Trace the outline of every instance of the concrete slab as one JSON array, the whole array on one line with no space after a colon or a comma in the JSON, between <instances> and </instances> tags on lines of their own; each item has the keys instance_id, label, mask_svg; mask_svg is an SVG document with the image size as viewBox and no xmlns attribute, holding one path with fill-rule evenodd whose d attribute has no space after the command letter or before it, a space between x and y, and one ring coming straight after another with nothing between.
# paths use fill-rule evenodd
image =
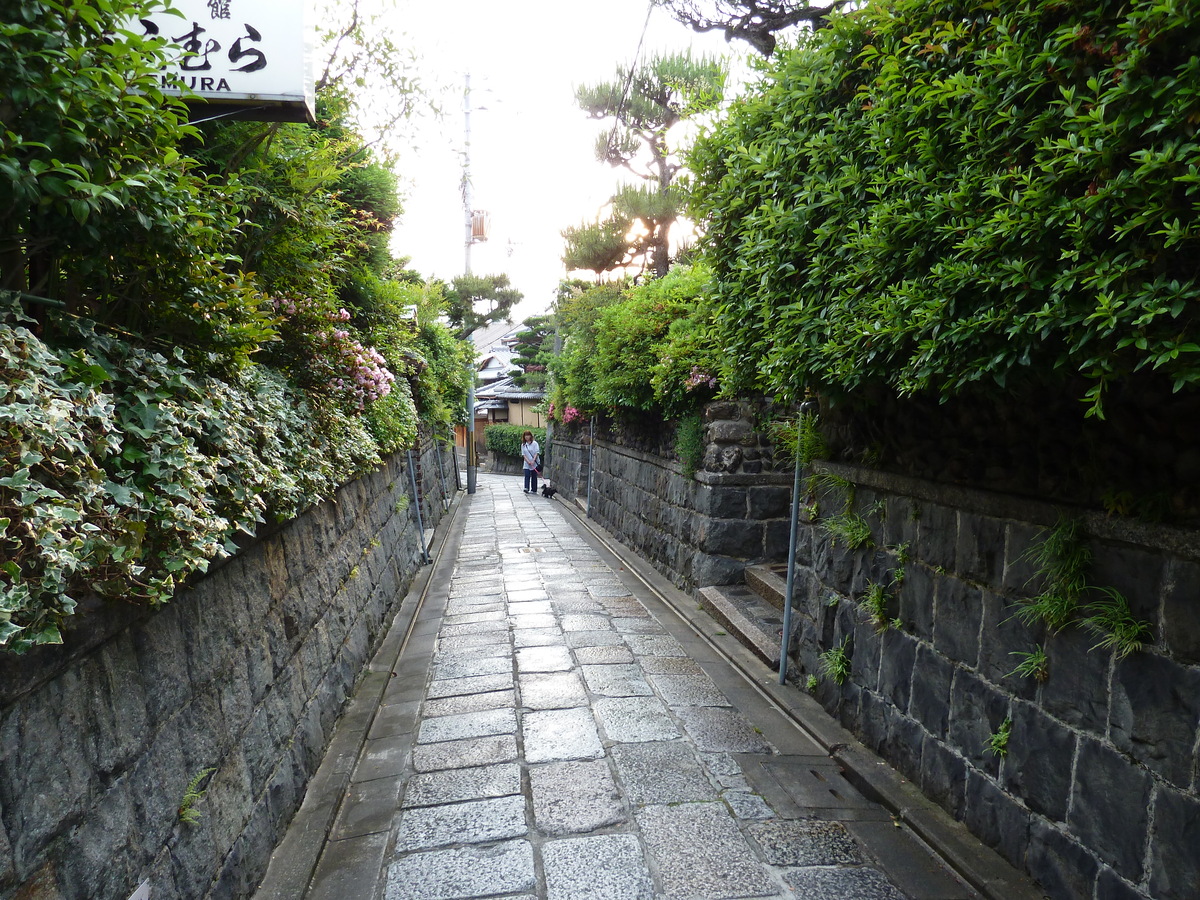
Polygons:
<instances>
[{"instance_id":1,"label":"concrete slab","mask_svg":"<svg viewBox=\"0 0 1200 900\"><path fill-rule=\"evenodd\" d=\"M314 873L312 882L305 896L309 900L344 900L351 897L375 897L383 866L388 842L388 835L385 831L345 840L331 840L326 846Z\"/></svg>"}]
</instances>

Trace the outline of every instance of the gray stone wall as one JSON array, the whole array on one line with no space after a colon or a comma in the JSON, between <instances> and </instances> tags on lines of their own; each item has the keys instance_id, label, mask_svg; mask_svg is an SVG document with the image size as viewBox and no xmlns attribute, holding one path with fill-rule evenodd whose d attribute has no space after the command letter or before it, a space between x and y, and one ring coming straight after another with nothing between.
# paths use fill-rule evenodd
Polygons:
<instances>
[{"instance_id":1,"label":"gray stone wall","mask_svg":"<svg viewBox=\"0 0 1200 900\"><path fill-rule=\"evenodd\" d=\"M0 661L0 898L57 900L125 898L147 880L155 900L248 897L256 886L322 755L340 711L419 566L420 542L405 454L398 454L377 472L343 487L333 498L245 548L156 612L96 604L68 629L65 646ZM427 528L444 515L443 484L454 490L451 456L426 439L413 461L420 469L420 503ZM189 781L211 768L201 782L196 824L181 822L180 806Z\"/></svg>"},{"instance_id":2,"label":"gray stone wall","mask_svg":"<svg viewBox=\"0 0 1200 900\"><path fill-rule=\"evenodd\" d=\"M823 515L841 510L849 484L850 509L872 525L872 545L851 551L818 521L804 523L800 540L793 678L803 685L816 675L815 696L849 728L1014 864L1026 868L1054 898L1194 898L1200 881L1200 727L1200 534L1171 528L1123 525L1100 514L1084 518L1093 558L1089 582L1118 590L1129 600L1134 615L1153 627L1145 649L1122 658L1096 645L1098 637L1075 623L1054 634L1012 618L1021 599L1036 595L1041 582L1028 553L1064 511L1046 504L843 466L822 465L827 480L815 499ZM827 676L819 654L841 646L851 658L850 677L840 686ZM1046 681L1014 673L1020 655L1043 646L1049 661ZM873 620L861 602L872 583L887 585L887 627ZM1006 720L1012 724L1006 754L989 751L990 741Z\"/></svg>"},{"instance_id":3,"label":"gray stone wall","mask_svg":"<svg viewBox=\"0 0 1200 900\"><path fill-rule=\"evenodd\" d=\"M1034 876L1052 898L1195 900L1200 882L1200 533L1193 529L1148 525L1029 499L837 464L818 464L818 479L806 500L799 537L791 677L801 689L808 689L841 722L992 847ZM577 432L555 434L551 476L568 496L583 497L588 463L593 467L592 517L683 587L733 581L749 559L786 560L791 479L779 473L752 475L740 466L748 447L751 465L771 459L737 424L706 430L708 468L687 479L678 461L624 445L606 428L589 448ZM1042 584L1029 553L1063 514L1082 515L1093 559L1088 582L1120 591L1153 631L1143 649L1120 659L1077 622L1054 634L1012 618L1020 600L1036 595ZM852 550L828 528L830 520L843 512L860 516L871 526L870 544ZM1022 656L1040 645L1048 656L1048 676L1044 682L1014 672ZM849 677L841 686L828 677L821 655L837 647L850 659ZM887 626L875 620L862 602L873 583L885 586ZM988 749L1007 719L1012 724L1005 754Z\"/></svg>"},{"instance_id":4,"label":"gray stone wall","mask_svg":"<svg viewBox=\"0 0 1200 900\"><path fill-rule=\"evenodd\" d=\"M593 438L588 430L553 429L546 474L565 500L587 501L589 471L591 479L590 516L683 588L740 582L746 564L775 558L787 552L791 475L761 470L763 456L756 437L740 417L741 409L733 404L720 404L717 412L736 416L732 420L710 415L706 424L706 458L712 461L712 471L704 469L688 476L680 462L625 445L613 429L598 429Z\"/></svg>"}]
</instances>

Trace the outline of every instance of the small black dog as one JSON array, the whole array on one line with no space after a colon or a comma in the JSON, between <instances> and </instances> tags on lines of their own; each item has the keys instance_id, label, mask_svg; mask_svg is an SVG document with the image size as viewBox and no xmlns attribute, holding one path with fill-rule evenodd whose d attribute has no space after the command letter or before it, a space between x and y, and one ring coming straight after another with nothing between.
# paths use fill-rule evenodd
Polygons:
<instances>
[{"instance_id":1,"label":"small black dog","mask_svg":"<svg viewBox=\"0 0 1200 900\"><path fill-rule=\"evenodd\" d=\"M548 499L552 499L557 492L557 489L547 484L544 484L541 490L542 495Z\"/></svg>"}]
</instances>

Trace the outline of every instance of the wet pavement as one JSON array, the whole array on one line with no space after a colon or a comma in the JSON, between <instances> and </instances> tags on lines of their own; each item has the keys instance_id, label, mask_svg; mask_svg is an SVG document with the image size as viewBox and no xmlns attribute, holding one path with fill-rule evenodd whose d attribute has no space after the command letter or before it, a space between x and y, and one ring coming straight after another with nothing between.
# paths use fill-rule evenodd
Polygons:
<instances>
[{"instance_id":1,"label":"wet pavement","mask_svg":"<svg viewBox=\"0 0 1200 900\"><path fill-rule=\"evenodd\" d=\"M460 503L420 597L408 598L340 725L324 764L256 896L262 900L419 900L502 897L584 900L588 898L803 898L807 900L954 900L981 897L943 864L894 813L864 797L843 774L843 767L762 689L772 673L734 667L708 636L697 632L665 597L579 523L562 501L522 493L520 477L480 474L477 492Z\"/></svg>"}]
</instances>

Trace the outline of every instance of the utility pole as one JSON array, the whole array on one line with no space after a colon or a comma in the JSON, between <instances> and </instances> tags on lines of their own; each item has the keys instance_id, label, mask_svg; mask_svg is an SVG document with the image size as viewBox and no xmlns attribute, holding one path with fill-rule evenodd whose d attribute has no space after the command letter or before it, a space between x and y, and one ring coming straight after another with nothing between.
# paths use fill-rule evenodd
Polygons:
<instances>
[{"instance_id":1,"label":"utility pole","mask_svg":"<svg viewBox=\"0 0 1200 900\"><path fill-rule=\"evenodd\" d=\"M471 275L471 250L473 242L473 210L470 165L470 145L471 131L470 124L471 102L470 77L469 71L465 77L464 104L464 126L465 140L464 144L462 193L464 208L465 230L465 251L464 274ZM467 493L472 496L476 491L478 460L475 429L475 382L476 374L474 353L468 367L467 448Z\"/></svg>"}]
</instances>

